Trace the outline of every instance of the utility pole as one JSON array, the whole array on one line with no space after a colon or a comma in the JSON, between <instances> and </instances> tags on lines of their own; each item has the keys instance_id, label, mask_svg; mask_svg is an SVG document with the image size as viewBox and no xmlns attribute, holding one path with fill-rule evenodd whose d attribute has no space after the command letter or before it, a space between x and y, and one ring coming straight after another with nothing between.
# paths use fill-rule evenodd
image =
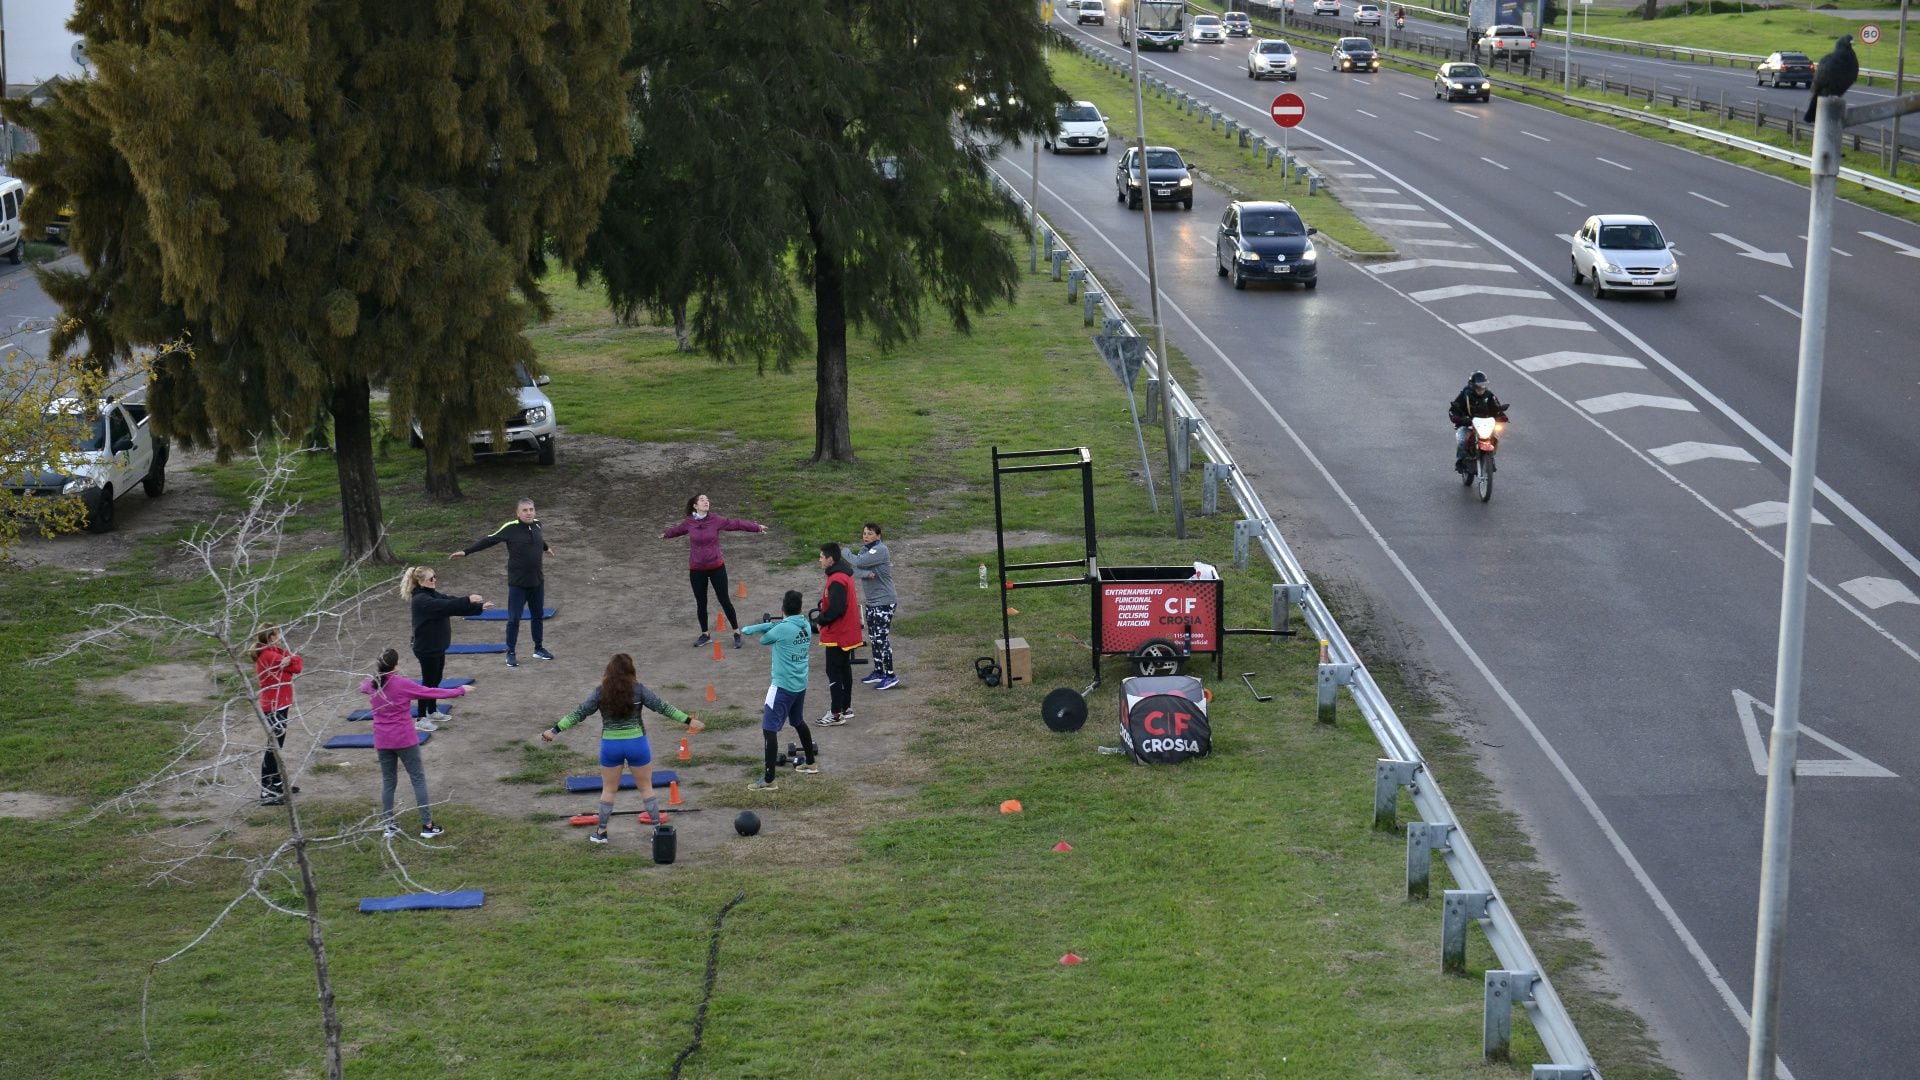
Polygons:
<instances>
[{"instance_id":1,"label":"utility pole","mask_svg":"<svg viewBox=\"0 0 1920 1080\"><path fill-rule=\"evenodd\" d=\"M1170 477L1170 495L1174 514L1176 538L1185 539L1181 481L1171 394L1171 385L1163 321L1161 316L1153 231L1153 205L1144 121L1144 99L1139 67L1139 35L1142 4L1137 0L1130 0L1131 20L1130 48L1132 81L1135 93L1137 163L1144 228L1151 317L1156 333L1155 366L1160 388L1160 404Z\"/></svg>"},{"instance_id":2,"label":"utility pole","mask_svg":"<svg viewBox=\"0 0 1920 1080\"><path fill-rule=\"evenodd\" d=\"M1038 198L1040 159L1040 140L1035 140L1032 145L1029 208L1030 254L1030 272L1038 272L1038 231L1039 227ZM1044 36L1050 29L1049 13L1051 5L1049 0L1038 0L1038 8L1043 36L1043 58L1050 55ZM1002 109L1011 104L1002 102Z\"/></svg>"},{"instance_id":3,"label":"utility pole","mask_svg":"<svg viewBox=\"0 0 1920 1080\"><path fill-rule=\"evenodd\" d=\"M1897 99L1903 95L1905 49L1909 7L1909 0L1901 0L1900 21L1897 40L1896 67L1896 77L1893 96ZM1898 180L1902 147L1900 140L1900 120L1897 114L1891 122L1891 139L1892 145L1890 171L1890 178ZM4 62L0 61L0 70Z\"/></svg>"},{"instance_id":4,"label":"utility pole","mask_svg":"<svg viewBox=\"0 0 1920 1080\"><path fill-rule=\"evenodd\" d=\"M1774 1080L1777 1060L1780 990L1783 973L1803 651L1805 604L1827 320L1834 201L1845 127L1889 119L1920 108L1920 96L1849 109L1841 96L1816 98L1816 119L1811 150L1811 194L1804 281L1774 699L1774 721L1770 737L1747 1080Z\"/></svg>"},{"instance_id":5,"label":"utility pole","mask_svg":"<svg viewBox=\"0 0 1920 1080\"><path fill-rule=\"evenodd\" d=\"M4 0L0 0L0 101L7 97L6 44ZM0 115L0 166L11 167L12 133L10 121Z\"/></svg>"}]
</instances>

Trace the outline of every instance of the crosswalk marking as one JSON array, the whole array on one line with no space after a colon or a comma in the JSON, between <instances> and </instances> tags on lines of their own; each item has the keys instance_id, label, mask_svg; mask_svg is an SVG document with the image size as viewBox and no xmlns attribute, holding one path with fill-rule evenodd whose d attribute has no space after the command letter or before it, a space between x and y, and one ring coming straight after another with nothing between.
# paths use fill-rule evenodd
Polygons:
<instances>
[{"instance_id":1,"label":"crosswalk marking","mask_svg":"<svg viewBox=\"0 0 1920 1080\"><path fill-rule=\"evenodd\" d=\"M1638 369L1645 368L1642 363L1630 357L1574 351L1558 351L1517 360L1515 365L1528 372L1539 372L1579 364Z\"/></svg>"},{"instance_id":2,"label":"crosswalk marking","mask_svg":"<svg viewBox=\"0 0 1920 1080\"><path fill-rule=\"evenodd\" d=\"M1582 400L1577 403L1589 412L1597 415L1635 408L1653 408L1687 412L1698 412L1696 406L1682 398L1626 392L1622 392Z\"/></svg>"},{"instance_id":3,"label":"crosswalk marking","mask_svg":"<svg viewBox=\"0 0 1920 1080\"><path fill-rule=\"evenodd\" d=\"M1510 329L1529 327L1594 332L1594 327L1582 321L1550 318L1527 315L1506 315L1459 324L1457 328L1466 333L1476 335Z\"/></svg>"},{"instance_id":4,"label":"crosswalk marking","mask_svg":"<svg viewBox=\"0 0 1920 1080\"><path fill-rule=\"evenodd\" d=\"M1738 446L1689 441L1651 449L1650 453L1665 464L1672 466L1690 463L1695 461L1715 459L1757 464L1757 458L1750 452Z\"/></svg>"}]
</instances>

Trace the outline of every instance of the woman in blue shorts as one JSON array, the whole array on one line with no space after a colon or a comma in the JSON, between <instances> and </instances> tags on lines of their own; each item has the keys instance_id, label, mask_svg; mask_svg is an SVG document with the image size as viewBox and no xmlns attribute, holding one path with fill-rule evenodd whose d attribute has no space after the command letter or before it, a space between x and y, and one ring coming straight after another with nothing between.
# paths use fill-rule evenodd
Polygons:
<instances>
[{"instance_id":1,"label":"woman in blue shorts","mask_svg":"<svg viewBox=\"0 0 1920 1080\"><path fill-rule=\"evenodd\" d=\"M622 652L610 658L601 681L588 698L540 736L550 744L558 734L598 711L604 724L599 754L603 784L598 809L598 824L588 838L595 843L608 843L607 826L623 771L631 772L647 809L637 817L641 824L663 824L666 820L652 791L652 756L642 720L642 709L650 709L686 725L689 734L697 734L705 727L700 721L667 703L638 681L632 657Z\"/></svg>"}]
</instances>

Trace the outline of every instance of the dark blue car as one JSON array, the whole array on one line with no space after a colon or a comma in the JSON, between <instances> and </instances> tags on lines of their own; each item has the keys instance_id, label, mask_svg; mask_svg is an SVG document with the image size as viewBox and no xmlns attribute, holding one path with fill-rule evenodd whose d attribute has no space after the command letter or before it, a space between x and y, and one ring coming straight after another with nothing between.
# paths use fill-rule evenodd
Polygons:
<instances>
[{"instance_id":1,"label":"dark blue car","mask_svg":"<svg viewBox=\"0 0 1920 1080\"><path fill-rule=\"evenodd\" d=\"M1236 201L1228 206L1217 229L1216 264L1219 276L1228 277L1236 289L1244 289L1248 281L1271 281L1297 283L1310 290L1317 286L1317 250L1309 238L1318 231L1305 225L1290 203L1273 201Z\"/></svg>"}]
</instances>

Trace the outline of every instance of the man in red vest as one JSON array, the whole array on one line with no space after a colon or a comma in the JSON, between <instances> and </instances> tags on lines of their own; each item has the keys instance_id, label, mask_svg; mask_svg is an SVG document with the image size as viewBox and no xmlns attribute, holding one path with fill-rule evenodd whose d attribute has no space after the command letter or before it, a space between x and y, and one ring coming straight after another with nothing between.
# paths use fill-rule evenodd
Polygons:
<instances>
[{"instance_id":1,"label":"man in red vest","mask_svg":"<svg viewBox=\"0 0 1920 1080\"><path fill-rule=\"evenodd\" d=\"M830 542L820 545L819 563L826 577L819 606L811 615L825 653L825 667L830 691L830 710L817 722L822 726L838 726L852 718L851 697L853 683L851 653L863 644L860 612L856 601L852 566L845 560L839 543Z\"/></svg>"}]
</instances>

